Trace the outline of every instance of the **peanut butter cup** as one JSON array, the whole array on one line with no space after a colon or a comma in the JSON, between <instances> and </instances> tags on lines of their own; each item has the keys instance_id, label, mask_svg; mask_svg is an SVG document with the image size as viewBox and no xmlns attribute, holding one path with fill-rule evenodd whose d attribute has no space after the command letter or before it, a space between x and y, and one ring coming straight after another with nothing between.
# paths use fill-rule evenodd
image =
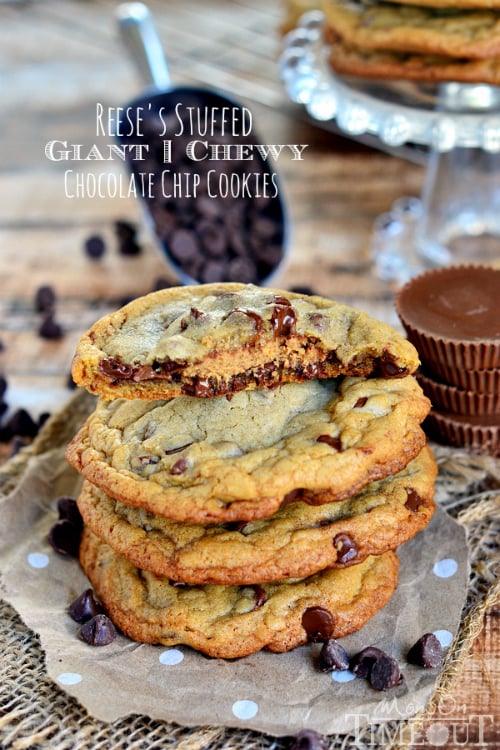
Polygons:
<instances>
[{"instance_id":1,"label":"peanut butter cup","mask_svg":"<svg viewBox=\"0 0 500 750\"><path fill-rule=\"evenodd\" d=\"M396 308L410 341L415 345L420 354L422 361L429 370L443 379L441 365L446 369L448 384L460 386L458 373L464 370L473 371L494 370L500 368L500 269L477 265L463 265L436 269L419 275L410 280L397 295Z\"/></svg>"}]
</instances>

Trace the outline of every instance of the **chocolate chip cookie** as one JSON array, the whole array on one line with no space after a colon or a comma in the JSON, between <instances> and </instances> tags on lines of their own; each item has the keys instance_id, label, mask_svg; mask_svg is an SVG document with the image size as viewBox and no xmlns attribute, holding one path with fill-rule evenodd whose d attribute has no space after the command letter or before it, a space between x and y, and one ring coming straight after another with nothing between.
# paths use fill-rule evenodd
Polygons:
<instances>
[{"instance_id":1,"label":"chocolate chip cookie","mask_svg":"<svg viewBox=\"0 0 500 750\"><path fill-rule=\"evenodd\" d=\"M345 44L364 50L392 51L472 59L500 56L500 16L495 10L467 10L395 5L386 2L374 3L367 0L322 0L327 23Z\"/></svg>"},{"instance_id":2,"label":"chocolate chip cookie","mask_svg":"<svg viewBox=\"0 0 500 750\"><path fill-rule=\"evenodd\" d=\"M399 474L368 486L358 495L348 500L317 506L310 506L300 502L293 502L283 507L272 517L260 521L206 526L176 522L115 501L87 481L77 502L86 525L101 539L139 568L176 580L198 584L253 584L290 578L308 576L328 567L344 567L359 563L370 555L377 555L398 547L426 526L434 512L433 492L436 466L429 448L425 449Z\"/></svg>"},{"instance_id":3,"label":"chocolate chip cookie","mask_svg":"<svg viewBox=\"0 0 500 750\"><path fill-rule=\"evenodd\" d=\"M85 528L80 551L80 561L97 594L115 625L127 636L137 641L167 645L186 644L212 657L233 658L245 656L264 648L277 652L288 651L311 640L323 640L342 637L359 629L388 602L397 585L398 560L395 553L389 552L344 569L325 571L310 577L254 586L202 586L174 585L167 579L139 569L117 554L89 530Z\"/></svg>"},{"instance_id":4,"label":"chocolate chip cookie","mask_svg":"<svg viewBox=\"0 0 500 750\"><path fill-rule=\"evenodd\" d=\"M164 289L136 300L97 322L80 340L75 354L72 371L75 382L108 399L124 398L161 399L185 395L206 398L233 394L239 391L276 386L286 382L335 377L342 374L361 376L373 375L391 378L403 377L416 371L419 356L413 346L390 326L375 320L364 313L329 299L234 283L222 283Z\"/></svg>"},{"instance_id":5,"label":"chocolate chip cookie","mask_svg":"<svg viewBox=\"0 0 500 750\"><path fill-rule=\"evenodd\" d=\"M332 69L342 75L350 75L368 78L393 79L432 82L446 82L481 83L500 85L500 57L484 59L460 59L444 56L416 54L390 51L386 52L366 50L345 44L338 39L331 43L328 58Z\"/></svg>"},{"instance_id":6,"label":"chocolate chip cookie","mask_svg":"<svg viewBox=\"0 0 500 750\"><path fill-rule=\"evenodd\" d=\"M186 397L158 401L117 399L110 401L100 400L95 411L69 445L66 453L69 463L85 477L115 499L179 521L206 523L253 520L271 515L285 502L299 498L311 503L325 503L350 497L367 484L399 471L421 451L426 438L419 425L430 409L430 403L413 377L391 379L351 377L286 384L278 388L239 392L231 398L202 399Z\"/></svg>"}]
</instances>

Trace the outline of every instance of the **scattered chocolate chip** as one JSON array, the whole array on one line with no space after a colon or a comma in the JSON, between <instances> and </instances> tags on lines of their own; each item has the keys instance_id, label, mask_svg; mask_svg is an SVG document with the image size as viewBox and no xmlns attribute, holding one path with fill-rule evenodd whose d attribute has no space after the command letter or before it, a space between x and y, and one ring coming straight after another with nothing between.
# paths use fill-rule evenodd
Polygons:
<instances>
[{"instance_id":1,"label":"scattered chocolate chip","mask_svg":"<svg viewBox=\"0 0 500 750\"><path fill-rule=\"evenodd\" d=\"M64 496L57 499L57 508L60 520L67 520L74 524L75 528L83 529L83 520L78 507L76 500L70 497Z\"/></svg>"},{"instance_id":2,"label":"scattered chocolate chip","mask_svg":"<svg viewBox=\"0 0 500 750\"><path fill-rule=\"evenodd\" d=\"M105 253L106 249L106 245L104 239L99 235L91 235L85 240L84 245L85 254L90 258L94 260L102 258Z\"/></svg>"},{"instance_id":3,"label":"scattered chocolate chip","mask_svg":"<svg viewBox=\"0 0 500 750\"><path fill-rule=\"evenodd\" d=\"M38 431L38 426L29 413L25 409L21 408L14 412L8 421L6 426L10 429L12 435L18 435L22 437L26 437L31 438L35 437Z\"/></svg>"},{"instance_id":4,"label":"scattered chocolate chip","mask_svg":"<svg viewBox=\"0 0 500 750\"><path fill-rule=\"evenodd\" d=\"M84 623L88 621L98 614L105 614L101 604L96 598L92 589L88 588L78 597L71 603L68 612L72 619L78 623Z\"/></svg>"},{"instance_id":5,"label":"scattered chocolate chip","mask_svg":"<svg viewBox=\"0 0 500 750\"><path fill-rule=\"evenodd\" d=\"M368 397L360 397L356 402L354 405L354 408L362 408L366 403L368 399L366 398Z\"/></svg>"},{"instance_id":6,"label":"scattered chocolate chip","mask_svg":"<svg viewBox=\"0 0 500 750\"><path fill-rule=\"evenodd\" d=\"M50 412L43 412L39 415L37 423L38 431L39 431L51 416Z\"/></svg>"},{"instance_id":7,"label":"scattered chocolate chip","mask_svg":"<svg viewBox=\"0 0 500 750\"><path fill-rule=\"evenodd\" d=\"M173 465L170 470L171 475L179 475L184 474L188 467L188 464L185 458L179 458Z\"/></svg>"},{"instance_id":8,"label":"scattered chocolate chip","mask_svg":"<svg viewBox=\"0 0 500 750\"><path fill-rule=\"evenodd\" d=\"M62 327L55 319L53 312L48 312L45 316L38 329L38 335L42 338L50 340L57 340L63 338L63 331Z\"/></svg>"},{"instance_id":9,"label":"scattered chocolate chip","mask_svg":"<svg viewBox=\"0 0 500 750\"><path fill-rule=\"evenodd\" d=\"M8 384L6 379L4 375L0 375L0 398L3 397L7 389Z\"/></svg>"},{"instance_id":10,"label":"scattered chocolate chip","mask_svg":"<svg viewBox=\"0 0 500 750\"><path fill-rule=\"evenodd\" d=\"M62 555L66 556L77 557L79 549L81 533L81 529L76 526L67 519L61 519L52 526L49 532L48 540L55 551Z\"/></svg>"},{"instance_id":11,"label":"scattered chocolate chip","mask_svg":"<svg viewBox=\"0 0 500 750\"><path fill-rule=\"evenodd\" d=\"M338 452L342 452L342 445L340 437L335 437L325 434L317 437L316 442L324 443L328 445Z\"/></svg>"},{"instance_id":12,"label":"scattered chocolate chip","mask_svg":"<svg viewBox=\"0 0 500 750\"><path fill-rule=\"evenodd\" d=\"M333 628L333 619L331 613L327 610L321 607L311 607L306 609L302 616L302 624L307 634L309 640L313 642L327 641L331 636Z\"/></svg>"},{"instance_id":13,"label":"scattered chocolate chip","mask_svg":"<svg viewBox=\"0 0 500 750\"><path fill-rule=\"evenodd\" d=\"M405 507L409 510L415 512L418 510L419 506L423 504L422 498L419 495L413 488L406 488L407 495L407 499L405 503Z\"/></svg>"},{"instance_id":14,"label":"scattered chocolate chip","mask_svg":"<svg viewBox=\"0 0 500 750\"><path fill-rule=\"evenodd\" d=\"M48 285L42 285L35 291L35 308L37 312L48 312L54 309L56 301L56 295L52 286Z\"/></svg>"},{"instance_id":15,"label":"scattered chocolate chip","mask_svg":"<svg viewBox=\"0 0 500 750\"><path fill-rule=\"evenodd\" d=\"M369 681L372 687L377 690L384 691L400 685L403 680L397 661L392 657L384 654L374 661L374 663L370 672Z\"/></svg>"},{"instance_id":16,"label":"scattered chocolate chip","mask_svg":"<svg viewBox=\"0 0 500 750\"><path fill-rule=\"evenodd\" d=\"M289 747L289 750L327 750L327 746L325 740L318 733L313 730L306 730L308 729L300 731Z\"/></svg>"},{"instance_id":17,"label":"scattered chocolate chip","mask_svg":"<svg viewBox=\"0 0 500 750\"><path fill-rule=\"evenodd\" d=\"M319 671L323 672L348 670L349 666L349 659L345 650L335 639L328 639L323 645L319 654L317 666L318 666Z\"/></svg>"},{"instance_id":18,"label":"scattered chocolate chip","mask_svg":"<svg viewBox=\"0 0 500 750\"><path fill-rule=\"evenodd\" d=\"M333 539L333 545L337 552L337 563L345 564L351 561L357 557L357 547L355 543L347 534L342 533L336 535Z\"/></svg>"},{"instance_id":19,"label":"scattered chocolate chip","mask_svg":"<svg viewBox=\"0 0 500 750\"><path fill-rule=\"evenodd\" d=\"M116 638L117 633L114 625L107 615L103 614L98 614L82 625L80 632L80 636L87 644L94 646L106 646L113 642Z\"/></svg>"},{"instance_id":20,"label":"scattered chocolate chip","mask_svg":"<svg viewBox=\"0 0 500 750\"><path fill-rule=\"evenodd\" d=\"M12 440L10 448L9 458L13 458L21 449L29 445L29 441L28 441L21 437L15 436Z\"/></svg>"},{"instance_id":21,"label":"scattered chocolate chip","mask_svg":"<svg viewBox=\"0 0 500 750\"><path fill-rule=\"evenodd\" d=\"M368 679L370 676L372 668L376 660L385 655L384 651L374 646L368 646L353 656L350 661L350 669L358 678Z\"/></svg>"},{"instance_id":22,"label":"scattered chocolate chip","mask_svg":"<svg viewBox=\"0 0 500 750\"><path fill-rule=\"evenodd\" d=\"M78 387L76 383L73 378L73 376L71 372L69 372L66 378L66 382L65 384L66 388L71 389L69 390L74 390Z\"/></svg>"},{"instance_id":23,"label":"scattered chocolate chip","mask_svg":"<svg viewBox=\"0 0 500 750\"><path fill-rule=\"evenodd\" d=\"M435 668L441 665L443 658L443 649L440 642L434 633L425 633L411 648L406 656L409 663L426 668Z\"/></svg>"}]
</instances>

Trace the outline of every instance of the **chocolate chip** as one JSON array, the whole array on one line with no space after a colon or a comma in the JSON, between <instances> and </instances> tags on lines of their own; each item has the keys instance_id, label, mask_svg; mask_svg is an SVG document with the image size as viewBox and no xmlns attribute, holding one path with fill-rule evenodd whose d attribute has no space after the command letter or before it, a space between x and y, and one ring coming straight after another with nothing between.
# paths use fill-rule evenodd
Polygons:
<instances>
[{"instance_id":1,"label":"chocolate chip","mask_svg":"<svg viewBox=\"0 0 500 750\"><path fill-rule=\"evenodd\" d=\"M384 691L392 688L402 683L403 679L397 661L392 657L384 654L374 661L374 663L370 672L369 681L372 687L377 690Z\"/></svg>"},{"instance_id":2,"label":"chocolate chip","mask_svg":"<svg viewBox=\"0 0 500 750\"><path fill-rule=\"evenodd\" d=\"M296 314L289 300L279 295L275 295L274 300L274 306L271 315L270 321L275 336L288 336L293 332L296 322Z\"/></svg>"},{"instance_id":3,"label":"chocolate chip","mask_svg":"<svg viewBox=\"0 0 500 750\"><path fill-rule=\"evenodd\" d=\"M56 301L56 295L52 286L48 285L42 285L36 290L35 297L35 308L37 312L49 312L54 308Z\"/></svg>"},{"instance_id":4,"label":"chocolate chip","mask_svg":"<svg viewBox=\"0 0 500 750\"><path fill-rule=\"evenodd\" d=\"M107 377L113 379L129 380L133 378L134 374L134 368L131 366L124 363L117 357L108 357L102 359L99 363L99 370Z\"/></svg>"},{"instance_id":5,"label":"chocolate chip","mask_svg":"<svg viewBox=\"0 0 500 750\"><path fill-rule=\"evenodd\" d=\"M53 311L46 314L38 329L38 335L42 338L50 340L57 340L63 338L63 331L62 327L55 319Z\"/></svg>"},{"instance_id":6,"label":"chocolate chip","mask_svg":"<svg viewBox=\"0 0 500 750\"><path fill-rule=\"evenodd\" d=\"M365 679L369 678L371 673L372 668L377 659L385 655L384 651L374 646L368 646L353 656L350 662L350 669L357 677Z\"/></svg>"},{"instance_id":7,"label":"chocolate chip","mask_svg":"<svg viewBox=\"0 0 500 750\"><path fill-rule=\"evenodd\" d=\"M333 628L333 619L331 613L327 610L321 607L311 607L306 609L302 616L302 624L307 634L309 640L313 642L327 641L331 636Z\"/></svg>"},{"instance_id":8,"label":"chocolate chip","mask_svg":"<svg viewBox=\"0 0 500 750\"><path fill-rule=\"evenodd\" d=\"M319 671L323 672L348 670L349 666L349 659L345 650L335 639L328 639L323 645L319 654L317 666L318 666Z\"/></svg>"},{"instance_id":9,"label":"chocolate chip","mask_svg":"<svg viewBox=\"0 0 500 750\"><path fill-rule=\"evenodd\" d=\"M57 508L60 520L69 520L77 528L83 529L83 520L78 507L76 500L67 496L62 496L57 501Z\"/></svg>"},{"instance_id":10,"label":"chocolate chip","mask_svg":"<svg viewBox=\"0 0 500 750\"><path fill-rule=\"evenodd\" d=\"M101 258L105 253L106 249L106 245L103 239L100 235L91 235L85 240L84 245L84 249L85 253L89 258L97 260Z\"/></svg>"},{"instance_id":11,"label":"chocolate chip","mask_svg":"<svg viewBox=\"0 0 500 750\"><path fill-rule=\"evenodd\" d=\"M422 498L419 495L413 488L406 488L407 495L407 499L405 503L405 507L409 510L414 512L418 511L419 506L423 504Z\"/></svg>"},{"instance_id":12,"label":"chocolate chip","mask_svg":"<svg viewBox=\"0 0 500 750\"><path fill-rule=\"evenodd\" d=\"M407 655L408 662L425 668L435 668L441 665L443 658L443 649L440 642L434 633L425 633L411 648Z\"/></svg>"},{"instance_id":13,"label":"chocolate chip","mask_svg":"<svg viewBox=\"0 0 500 750\"><path fill-rule=\"evenodd\" d=\"M407 376L409 372L408 368L400 367L397 363L393 354L385 350L379 359L378 366L375 370L376 374L380 373L381 376L385 378L401 378Z\"/></svg>"},{"instance_id":14,"label":"chocolate chip","mask_svg":"<svg viewBox=\"0 0 500 750\"><path fill-rule=\"evenodd\" d=\"M38 432L41 429L51 416L50 412L43 412L39 415L37 423Z\"/></svg>"},{"instance_id":15,"label":"chocolate chip","mask_svg":"<svg viewBox=\"0 0 500 750\"><path fill-rule=\"evenodd\" d=\"M98 614L103 614L104 612L102 605L96 598L92 589L88 588L78 597L72 602L68 610L69 614L73 620L79 623L84 623L88 621Z\"/></svg>"},{"instance_id":16,"label":"chocolate chip","mask_svg":"<svg viewBox=\"0 0 500 750\"><path fill-rule=\"evenodd\" d=\"M318 733L313 730L306 730L308 729L300 731L289 747L289 750L327 750L327 746L325 740Z\"/></svg>"},{"instance_id":17,"label":"chocolate chip","mask_svg":"<svg viewBox=\"0 0 500 750\"><path fill-rule=\"evenodd\" d=\"M22 437L27 437L31 438L35 437L38 431L38 426L29 413L25 409L21 408L14 412L8 421L6 426L8 427L13 435L18 435Z\"/></svg>"},{"instance_id":18,"label":"chocolate chip","mask_svg":"<svg viewBox=\"0 0 500 750\"><path fill-rule=\"evenodd\" d=\"M258 585L251 586L253 587L255 600L253 610L257 609L264 605L267 600L267 594L265 590L262 586Z\"/></svg>"},{"instance_id":19,"label":"chocolate chip","mask_svg":"<svg viewBox=\"0 0 500 750\"><path fill-rule=\"evenodd\" d=\"M4 375L0 375L0 398L3 397L7 389L8 384L6 379Z\"/></svg>"},{"instance_id":20,"label":"chocolate chip","mask_svg":"<svg viewBox=\"0 0 500 750\"><path fill-rule=\"evenodd\" d=\"M77 557L79 549L81 533L81 529L67 519L61 519L53 525L49 532L48 540L55 551L62 555L67 556Z\"/></svg>"},{"instance_id":21,"label":"chocolate chip","mask_svg":"<svg viewBox=\"0 0 500 750\"><path fill-rule=\"evenodd\" d=\"M170 474L175 475L179 475L184 474L188 467L187 459L183 458L179 458L173 465L170 470Z\"/></svg>"},{"instance_id":22,"label":"chocolate chip","mask_svg":"<svg viewBox=\"0 0 500 750\"><path fill-rule=\"evenodd\" d=\"M188 262L196 259L200 254L200 247L196 235L192 232L185 229L178 229L172 234L169 245L172 256L179 262Z\"/></svg>"},{"instance_id":23,"label":"chocolate chip","mask_svg":"<svg viewBox=\"0 0 500 750\"><path fill-rule=\"evenodd\" d=\"M345 564L351 561L357 557L357 547L355 543L347 534L342 533L336 535L333 539L333 545L337 552L337 563Z\"/></svg>"},{"instance_id":24,"label":"chocolate chip","mask_svg":"<svg viewBox=\"0 0 500 750\"><path fill-rule=\"evenodd\" d=\"M247 257L236 257L230 261L227 267L227 280L230 281L244 283L255 283L258 279L257 267L251 258Z\"/></svg>"},{"instance_id":25,"label":"chocolate chip","mask_svg":"<svg viewBox=\"0 0 500 750\"><path fill-rule=\"evenodd\" d=\"M335 437L325 434L324 434L317 437L316 442L324 443L328 445L338 452L342 452L342 445L340 437Z\"/></svg>"},{"instance_id":26,"label":"chocolate chip","mask_svg":"<svg viewBox=\"0 0 500 750\"><path fill-rule=\"evenodd\" d=\"M131 240L135 239L137 231L135 225L128 221L124 220L116 220L114 225L115 233L117 237L120 241L124 241Z\"/></svg>"},{"instance_id":27,"label":"chocolate chip","mask_svg":"<svg viewBox=\"0 0 500 750\"><path fill-rule=\"evenodd\" d=\"M356 402L354 405L354 408L362 408L366 403L368 399L366 398L368 397L360 397Z\"/></svg>"},{"instance_id":28,"label":"chocolate chip","mask_svg":"<svg viewBox=\"0 0 500 750\"><path fill-rule=\"evenodd\" d=\"M20 450L30 444L28 441L18 436L15 436L11 443L10 449L9 458L12 458L19 453Z\"/></svg>"},{"instance_id":29,"label":"chocolate chip","mask_svg":"<svg viewBox=\"0 0 500 750\"><path fill-rule=\"evenodd\" d=\"M94 646L103 646L108 645L116 639L116 629L114 625L107 615L103 614L98 614L84 624L80 631L80 636L87 644Z\"/></svg>"}]
</instances>

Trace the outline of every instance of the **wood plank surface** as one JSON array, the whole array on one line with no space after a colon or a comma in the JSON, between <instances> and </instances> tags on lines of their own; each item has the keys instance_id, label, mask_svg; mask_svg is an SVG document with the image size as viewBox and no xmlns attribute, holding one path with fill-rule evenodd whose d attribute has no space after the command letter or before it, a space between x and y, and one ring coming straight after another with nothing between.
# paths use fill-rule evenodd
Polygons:
<instances>
[{"instance_id":1,"label":"wood plank surface","mask_svg":"<svg viewBox=\"0 0 500 750\"><path fill-rule=\"evenodd\" d=\"M114 16L116 3L109 0L86 1L48 0L43 2L0 4L0 130L0 342L0 371L7 375L9 407L26 406L35 414L56 409L68 397L67 378L74 348L80 334L100 316L130 298L150 291L160 279L175 280L146 224L137 201L130 198L67 198L64 192L64 172L68 163L50 162L44 155L45 144L53 138L86 145L104 141L95 135L95 102L110 106L124 105L144 89L118 38ZM228 89L250 108L263 143L307 143L303 161L282 160L277 165L288 202L292 231L286 266L274 283L279 286L307 285L319 293L352 303L398 326L393 306L394 288L377 279L371 264L370 242L372 222L400 196L420 194L424 173L422 168L366 147L310 122L301 107L288 102L277 72L283 4L263 0L215 0L211 2L151 0L150 5L169 59L173 82ZM438 745L447 750L468 745L462 734L467 727L471 747L493 750L497 745L499 661L499 611L491 610L452 696L454 709L446 719L447 727L463 722L461 731ZM65 333L60 341L46 341L37 334L40 318L34 307L34 294L41 284L52 284L57 295L56 316ZM124 218L138 225L142 255L128 259L118 253L113 222ZM106 240L107 252L101 261L90 261L82 250L86 237L98 233ZM121 172L121 163L85 163L82 170ZM415 747L431 750L437 746L436 737L428 732ZM4 445L0 454L5 458L9 451Z\"/></svg>"}]
</instances>

